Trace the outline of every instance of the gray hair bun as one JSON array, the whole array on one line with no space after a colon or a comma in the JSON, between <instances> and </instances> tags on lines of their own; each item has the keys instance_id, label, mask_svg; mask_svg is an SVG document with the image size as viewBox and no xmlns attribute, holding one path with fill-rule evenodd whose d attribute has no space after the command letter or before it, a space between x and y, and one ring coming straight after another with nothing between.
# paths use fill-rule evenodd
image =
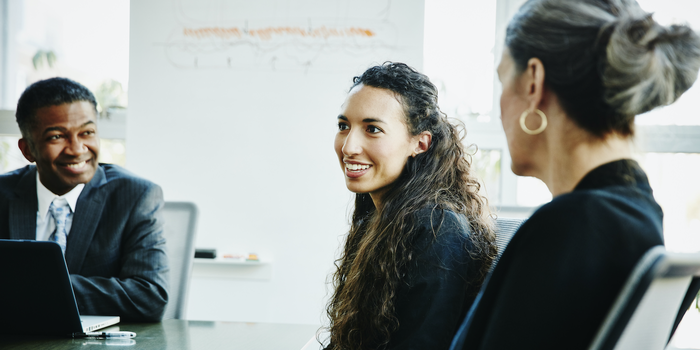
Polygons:
<instances>
[{"instance_id":1,"label":"gray hair bun","mask_svg":"<svg viewBox=\"0 0 700 350\"><path fill-rule=\"evenodd\" d=\"M600 138L613 131L623 136L631 136L634 132L634 116L660 106L672 103L695 82L700 68L700 37L687 26L677 25L666 27L660 25L633 0L528 0L513 17L506 30L506 44L517 68L521 71L527 67L528 60L535 57L541 60L546 71L545 83L557 96L568 116L582 128Z\"/></svg>"},{"instance_id":2,"label":"gray hair bun","mask_svg":"<svg viewBox=\"0 0 700 350\"><path fill-rule=\"evenodd\" d=\"M622 14L607 30L610 34L609 40L605 49L606 57L603 67L602 78L605 102L616 112L623 115L632 116L646 112L656 107L671 104L696 82L700 65L700 36L686 25L672 25L666 28L654 21L651 14L635 11L632 13Z\"/></svg>"}]
</instances>

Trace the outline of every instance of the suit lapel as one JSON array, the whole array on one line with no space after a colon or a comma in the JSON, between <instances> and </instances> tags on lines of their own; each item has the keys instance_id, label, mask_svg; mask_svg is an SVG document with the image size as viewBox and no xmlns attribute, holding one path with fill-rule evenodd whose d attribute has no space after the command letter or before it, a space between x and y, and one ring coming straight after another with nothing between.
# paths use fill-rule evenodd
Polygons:
<instances>
[{"instance_id":1,"label":"suit lapel","mask_svg":"<svg viewBox=\"0 0 700 350\"><path fill-rule=\"evenodd\" d=\"M106 179L103 167L99 165L92 179L85 187L78 198L70 232L68 236L65 256L68 269L71 273L79 273L99 222L104 205L104 198L105 194L102 185L106 183Z\"/></svg>"},{"instance_id":2,"label":"suit lapel","mask_svg":"<svg viewBox=\"0 0 700 350\"><path fill-rule=\"evenodd\" d=\"M11 239L36 240L36 225L38 205L36 183L36 167L32 166L31 169L24 174L18 183L17 189L15 190L16 198L9 203L9 235Z\"/></svg>"}]
</instances>

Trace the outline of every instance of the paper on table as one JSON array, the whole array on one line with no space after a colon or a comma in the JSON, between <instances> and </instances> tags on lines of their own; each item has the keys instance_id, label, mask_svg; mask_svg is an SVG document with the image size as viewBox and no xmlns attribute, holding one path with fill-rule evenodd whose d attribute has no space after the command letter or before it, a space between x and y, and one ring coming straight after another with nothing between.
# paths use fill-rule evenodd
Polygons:
<instances>
[{"instance_id":1,"label":"paper on table","mask_svg":"<svg viewBox=\"0 0 700 350\"><path fill-rule=\"evenodd\" d=\"M319 339L319 334L324 333L326 333L321 330L317 331L316 335L312 336L310 340L303 346L301 350L322 350L325 345L326 344L319 344L318 340L316 339ZM320 337L320 339L328 339L327 335L326 337Z\"/></svg>"},{"instance_id":2,"label":"paper on table","mask_svg":"<svg viewBox=\"0 0 700 350\"><path fill-rule=\"evenodd\" d=\"M315 336L312 336L310 340L303 346L301 350L318 350L322 349Z\"/></svg>"}]
</instances>

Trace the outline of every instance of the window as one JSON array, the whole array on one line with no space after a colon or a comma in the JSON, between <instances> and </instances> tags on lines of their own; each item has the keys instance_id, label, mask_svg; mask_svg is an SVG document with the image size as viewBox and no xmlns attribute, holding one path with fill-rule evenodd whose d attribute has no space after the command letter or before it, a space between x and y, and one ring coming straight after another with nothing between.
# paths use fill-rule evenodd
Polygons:
<instances>
[{"instance_id":1,"label":"window","mask_svg":"<svg viewBox=\"0 0 700 350\"><path fill-rule=\"evenodd\" d=\"M493 105L495 58L494 53L496 14L496 1L489 1L476 3L456 0L435 0L425 2L424 67L424 71L439 89L439 100L442 111L452 118L458 118L466 122L490 124L499 117L493 113ZM468 39L462 33L479 33L479 35L470 35Z\"/></svg>"},{"instance_id":2,"label":"window","mask_svg":"<svg viewBox=\"0 0 700 350\"><path fill-rule=\"evenodd\" d=\"M14 112L18 98L27 86L36 81L57 76L67 77L83 84L94 93L98 102L100 134L103 139L99 161L125 165L124 143L124 109L127 105L129 46L129 0L110 1L68 0L58 2L49 0L2 1L0 8L0 35L2 48L0 52L0 135L9 135L0 137L0 171L4 172L27 164L16 145L19 134L14 121Z\"/></svg>"},{"instance_id":3,"label":"window","mask_svg":"<svg viewBox=\"0 0 700 350\"><path fill-rule=\"evenodd\" d=\"M498 215L506 217L526 217L538 206L550 201L552 197L545 185L538 179L515 176L510 169L510 158L499 120L500 83L495 75L495 67L502 53L506 24L525 0L500 0L492 2L465 2L454 0L426 0L424 71L439 88L441 109L451 117L458 118L466 124L468 132L465 143L478 145L480 150L474 156L475 171L484 183L490 204L496 207ZM700 121L697 103L700 99L700 83L696 84L673 105L657 109L637 117L636 159L647 172L656 199L665 212L664 228L666 245L669 250L686 252L700 250L700 183L695 179L700 171ZM654 18L663 24L688 22L696 31L700 29L700 17L689 14L700 13L700 2L692 0L637 0L647 12L654 12ZM692 309L681 323L671 346L689 348L700 348L695 331L700 323L700 313Z\"/></svg>"}]
</instances>

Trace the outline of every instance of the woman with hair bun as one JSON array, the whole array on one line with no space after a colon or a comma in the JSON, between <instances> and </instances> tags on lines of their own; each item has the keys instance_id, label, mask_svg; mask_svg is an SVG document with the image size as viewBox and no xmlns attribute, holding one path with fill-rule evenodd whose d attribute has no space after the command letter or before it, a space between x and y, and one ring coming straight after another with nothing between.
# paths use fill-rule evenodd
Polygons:
<instances>
[{"instance_id":1,"label":"woman with hair bun","mask_svg":"<svg viewBox=\"0 0 700 350\"><path fill-rule=\"evenodd\" d=\"M497 71L502 84L501 117L515 174L540 178L552 193L553 200L537 210L514 235L454 339L451 349L587 349L627 278L638 261L650 248L663 244L662 211L655 201L646 175L632 157L631 145L635 116L659 106L671 104L696 81L700 64L700 37L685 25L661 26L633 0L528 0L508 24L503 56Z\"/></svg>"},{"instance_id":2,"label":"woman with hair bun","mask_svg":"<svg viewBox=\"0 0 700 350\"><path fill-rule=\"evenodd\" d=\"M422 74L404 64L388 62L371 68L355 79L339 114L335 148L348 190L356 193L351 226L333 279L335 290L327 309L330 322L330 342L325 349L446 349L475 297L497 252L486 200L478 194L479 184L470 172L470 157L464 150L459 129L452 125L438 108L436 87Z\"/></svg>"}]
</instances>

